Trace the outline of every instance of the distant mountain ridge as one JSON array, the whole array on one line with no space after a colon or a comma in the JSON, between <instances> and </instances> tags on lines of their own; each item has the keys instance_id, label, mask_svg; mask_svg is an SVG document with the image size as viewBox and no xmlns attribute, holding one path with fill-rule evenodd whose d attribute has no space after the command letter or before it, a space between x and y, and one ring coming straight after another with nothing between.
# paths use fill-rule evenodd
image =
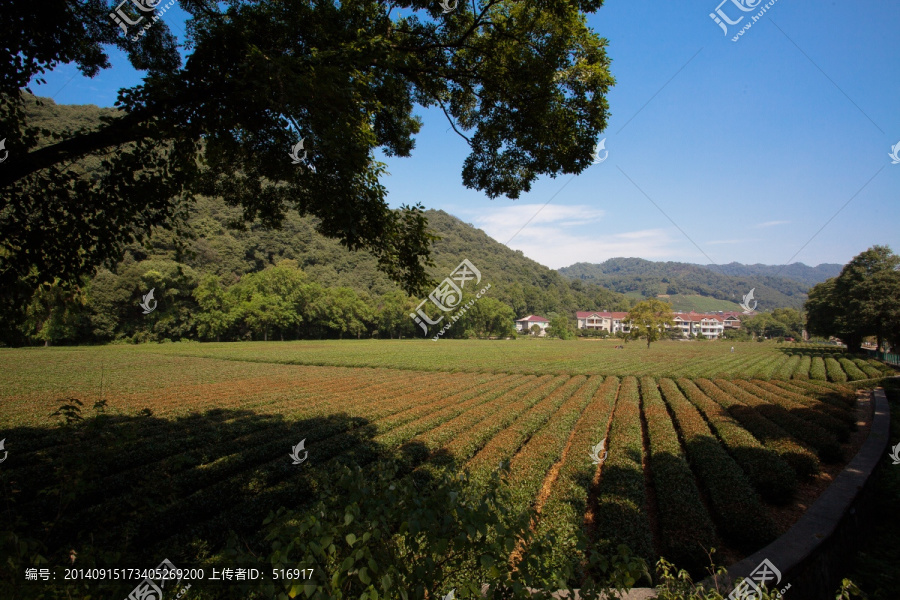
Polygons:
<instances>
[{"instance_id":1,"label":"distant mountain ridge","mask_svg":"<svg viewBox=\"0 0 900 600\"><path fill-rule=\"evenodd\" d=\"M638 258L613 258L599 264L581 262L558 270L568 278L597 284L619 293L652 297L660 295L699 295L739 303L752 288L760 311L783 307L801 308L810 287L840 273L842 264L821 264L813 268L800 262L784 266L759 264L745 265L735 262L725 265L702 265L678 262L656 262Z\"/></svg>"},{"instance_id":2,"label":"distant mountain ridge","mask_svg":"<svg viewBox=\"0 0 900 600\"><path fill-rule=\"evenodd\" d=\"M833 263L823 263L813 267L807 265L803 263L793 263L789 265L770 265L758 264L749 265L733 262L723 265L698 265L719 273L732 276L748 276L765 275L793 280L811 287L828 279L839 275L844 265Z\"/></svg>"}]
</instances>

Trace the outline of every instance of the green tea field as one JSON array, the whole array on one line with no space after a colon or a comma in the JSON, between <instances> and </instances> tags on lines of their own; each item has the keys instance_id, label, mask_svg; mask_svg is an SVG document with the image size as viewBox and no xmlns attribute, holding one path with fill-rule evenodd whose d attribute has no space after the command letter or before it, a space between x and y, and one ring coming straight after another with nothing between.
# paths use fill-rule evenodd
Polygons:
<instances>
[{"instance_id":1,"label":"green tea field","mask_svg":"<svg viewBox=\"0 0 900 600\"><path fill-rule=\"evenodd\" d=\"M613 342L431 341L324 342L184 344L0 350L0 435L9 454L0 471L10 530L44 549L52 565L66 561L69 548L90 559L154 565L165 555L176 564L193 564L219 556L232 530L258 548L262 520L281 505L300 511L316 502L319 491L346 464L370 473L380 458L395 457L409 474L467 471L470 484L483 487L502 462L507 464L513 511L534 509L533 532L565 541L583 530L598 549L611 550L621 543L652 565L660 555L696 572L708 564L707 548L715 547L732 559L749 554L773 540L787 525L779 515L797 502L800 491L852 458L852 439L857 429L856 392L844 383L873 384L891 371L879 363L816 349L792 349L757 343L734 344L672 342L615 349ZM549 570L564 564L577 570L583 559L563 543L542 560ZM302 440L309 457L297 466L289 453Z\"/></svg>"}]
</instances>

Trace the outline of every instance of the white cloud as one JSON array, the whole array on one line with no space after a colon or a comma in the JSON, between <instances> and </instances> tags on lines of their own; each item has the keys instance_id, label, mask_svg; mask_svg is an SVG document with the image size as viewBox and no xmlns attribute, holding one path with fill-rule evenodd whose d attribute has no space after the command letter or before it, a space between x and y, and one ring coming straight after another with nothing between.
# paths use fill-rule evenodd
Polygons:
<instances>
[{"instance_id":1,"label":"white cloud","mask_svg":"<svg viewBox=\"0 0 900 600\"><path fill-rule=\"evenodd\" d=\"M535 231L533 235L529 227L524 232L511 242L510 247L521 251L527 256L551 268L556 269L579 262L599 263L614 257L639 257L650 260L667 260L677 251L676 242L665 229L649 229L602 236L594 235L574 235L570 233L548 229Z\"/></svg>"},{"instance_id":2,"label":"white cloud","mask_svg":"<svg viewBox=\"0 0 900 600\"><path fill-rule=\"evenodd\" d=\"M599 222L603 217L606 211L585 205L567 205L516 204L516 205L479 211L465 211L472 216L475 224L499 242L505 243L516 235L514 240L530 231L547 232L545 225L554 225L553 229L568 228Z\"/></svg>"},{"instance_id":3,"label":"white cloud","mask_svg":"<svg viewBox=\"0 0 900 600\"><path fill-rule=\"evenodd\" d=\"M471 218L475 225L502 244L510 240L508 247L521 251L529 258L554 269L580 262L598 263L613 257L640 257L651 260L666 259L684 250L682 241L666 229L640 229L612 234L600 234L595 231L605 215L605 211L586 205L548 205L542 209L540 204L522 204L479 211L466 211L466 217Z\"/></svg>"}]
</instances>

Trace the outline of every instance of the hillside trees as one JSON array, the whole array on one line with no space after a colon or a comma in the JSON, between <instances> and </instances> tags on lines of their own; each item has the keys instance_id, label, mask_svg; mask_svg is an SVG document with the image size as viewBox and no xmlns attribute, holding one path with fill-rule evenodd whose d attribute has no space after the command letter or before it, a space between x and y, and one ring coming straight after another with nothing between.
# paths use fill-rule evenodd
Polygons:
<instances>
[{"instance_id":1,"label":"hillside trees","mask_svg":"<svg viewBox=\"0 0 900 600\"><path fill-rule=\"evenodd\" d=\"M621 293L638 292L645 297L655 297L659 294L697 294L738 303L743 295L753 288L761 306L785 306L800 308L809 285L785 276L774 276L780 271L775 267L774 274L761 265L740 269L738 265L700 265L676 262L654 262L638 258L612 258L600 264L579 263L560 269L561 274L587 282L593 282ZM804 265L796 264L784 268L785 272L802 273L808 279L819 272ZM821 265L827 269L834 265Z\"/></svg>"},{"instance_id":2,"label":"hillside trees","mask_svg":"<svg viewBox=\"0 0 900 600\"><path fill-rule=\"evenodd\" d=\"M854 257L842 270L840 275L812 288L806 306L808 331L814 335L839 337L851 351L857 351L864 336L876 336L879 349L887 338L893 347L900 345L900 258L891 251L889 247L876 245Z\"/></svg>"},{"instance_id":3,"label":"hillside trees","mask_svg":"<svg viewBox=\"0 0 900 600\"><path fill-rule=\"evenodd\" d=\"M345 334L349 334L359 338L367 329L373 318L373 312L366 301L350 288L344 287L327 288L324 294L320 297L318 305L320 322L325 326L338 332L340 339Z\"/></svg>"},{"instance_id":4,"label":"hillside trees","mask_svg":"<svg viewBox=\"0 0 900 600\"><path fill-rule=\"evenodd\" d=\"M387 334L388 338L412 337L416 335L414 322L408 315L414 311L416 304L414 300L401 291L397 290L381 297L375 308L376 321L378 326L378 330L381 335Z\"/></svg>"},{"instance_id":5,"label":"hillside trees","mask_svg":"<svg viewBox=\"0 0 900 600\"><path fill-rule=\"evenodd\" d=\"M220 278L213 274L206 274L195 289L193 295L199 306L200 310L196 316L199 336L203 339L214 339L219 342L222 336L233 323L232 304L221 283Z\"/></svg>"},{"instance_id":6,"label":"hillside trees","mask_svg":"<svg viewBox=\"0 0 900 600\"><path fill-rule=\"evenodd\" d=\"M306 293L305 277L293 261L287 260L256 273L246 275L233 289L232 320L243 320L247 327L254 332L262 332L264 341L268 341L268 332L274 328L279 331L282 339L285 330L302 321L302 309L306 302Z\"/></svg>"},{"instance_id":7,"label":"hillside trees","mask_svg":"<svg viewBox=\"0 0 900 600\"><path fill-rule=\"evenodd\" d=\"M762 313L746 318L742 322L742 328L758 337L783 337L788 336L800 338L803 327L802 315L799 311L788 308L779 308L769 313ZM729 336L734 335L730 331Z\"/></svg>"},{"instance_id":8,"label":"hillside trees","mask_svg":"<svg viewBox=\"0 0 900 600\"><path fill-rule=\"evenodd\" d=\"M317 231L350 249L371 252L380 268L410 294L427 290L432 236L419 206L390 210L380 180L385 166L372 158L378 149L392 156L410 156L421 125L413 106L440 107L470 149L461 172L463 183L490 196L519 197L542 174L579 173L590 166L592 150L607 121L607 93L613 83L604 41L587 27L583 13L597 11L600 1L555 2L550 6L489 0L481 5L461 3L456 11L443 17L438 2L408 1L402 14L392 14L394 6L373 0L350 3L297 3L289 10L271 0L232 3L186 0L180 4L189 15L186 40L176 40L162 19L134 43L108 17L111 6L104 2L74 3L54 0L49 7L24 0L7 0L0 22L0 36L10 44L0 65L0 114L11 157L0 171L0 288L30 276L31 289L57 278L70 283L122 258L127 244L145 239L153 228L171 228L199 194L224 198L229 205L241 207L243 219L276 227L290 210L317 217ZM53 132L34 126L27 109L36 100L20 92L35 77L59 64L74 63L89 77L110 65L106 54L109 43L124 50L134 68L147 74L140 85L120 91L115 115L106 116L96 127ZM303 138L310 168L291 163L286 151ZM92 177L84 177L86 160L101 162ZM192 50L183 66L178 48L182 42Z\"/></svg>"},{"instance_id":9,"label":"hillside trees","mask_svg":"<svg viewBox=\"0 0 900 600\"><path fill-rule=\"evenodd\" d=\"M57 280L53 283L41 285L35 292L26 311L25 329L36 340L42 341L47 346L63 341L78 340L84 321L84 310L85 298L81 289L63 284Z\"/></svg>"},{"instance_id":10,"label":"hillside trees","mask_svg":"<svg viewBox=\"0 0 900 600\"><path fill-rule=\"evenodd\" d=\"M550 319L550 323L548 333L562 339L566 340L575 338L575 330L569 318L564 314L553 314Z\"/></svg>"},{"instance_id":11,"label":"hillside trees","mask_svg":"<svg viewBox=\"0 0 900 600\"><path fill-rule=\"evenodd\" d=\"M498 300L487 295L483 296L475 301L462 317L461 321L447 332L453 333L452 337L463 337L466 330L473 331L477 337L507 337L515 335L514 326L515 316L511 308Z\"/></svg>"}]
</instances>

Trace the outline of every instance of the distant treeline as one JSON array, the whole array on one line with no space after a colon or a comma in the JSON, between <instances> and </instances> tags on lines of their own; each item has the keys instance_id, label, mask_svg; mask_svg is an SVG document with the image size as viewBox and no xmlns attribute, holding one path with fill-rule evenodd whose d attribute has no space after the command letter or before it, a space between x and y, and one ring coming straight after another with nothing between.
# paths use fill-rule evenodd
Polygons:
<instances>
[{"instance_id":1,"label":"distant treeline","mask_svg":"<svg viewBox=\"0 0 900 600\"><path fill-rule=\"evenodd\" d=\"M207 340L250 340L379 337L427 337L410 315L424 298L410 298L375 268L371 255L351 252L316 233L311 219L289 214L282 229L272 230L255 225L245 228L230 228L238 212L219 201L200 197L186 221L176 230L156 232L147 246L131 245L122 261L75 286L42 285L32 292L23 281L24 299L16 307L6 300L6 317L0 330L0 342L7 345L84 344L192 339ZM572 316L576 310L627 310L631 303L624 297L594 285L566 281L562 276L500 245L446 213L429 211L429 223L443 238L436 243L434 280L444 279L466 256L477 266L490 290L443 334L444 338L504 336L513 334L515 319L531 314ZM143 297L153 289L156 309L146 315L140 306ZM446 321L430 327L427 338L436 335ZM424 308L435 320L438 316L433 306ZM466 295L460 306L474 298Z\"/></svg>"},{"instance_id":2,"label":"distant treeline","mask_svg":"<svg viewBox=\"0 0 900 600\"><path fill-rule=\"evenodd\" d=\"M249 340L384 337L423 337L423 332L410 317L419 301L397 290L377 297L359 293L348 287L326 287L312 280L291 260L285 260L226 285L214 274L204 274L171 260L156 259L131 263L116 273L101 271L85 287L75 290L52 286L35 295L22 331L30 341L51 344L99 343L121 341L135 342L192 339L220 341ZM443 334L445 338L500 336L512 335L515 315L510 307L486 295L473 304L458 321ZM152 289L154 297L145 304L151 311L145 314L140 302Z\"/></svg>"}]
</instances>

